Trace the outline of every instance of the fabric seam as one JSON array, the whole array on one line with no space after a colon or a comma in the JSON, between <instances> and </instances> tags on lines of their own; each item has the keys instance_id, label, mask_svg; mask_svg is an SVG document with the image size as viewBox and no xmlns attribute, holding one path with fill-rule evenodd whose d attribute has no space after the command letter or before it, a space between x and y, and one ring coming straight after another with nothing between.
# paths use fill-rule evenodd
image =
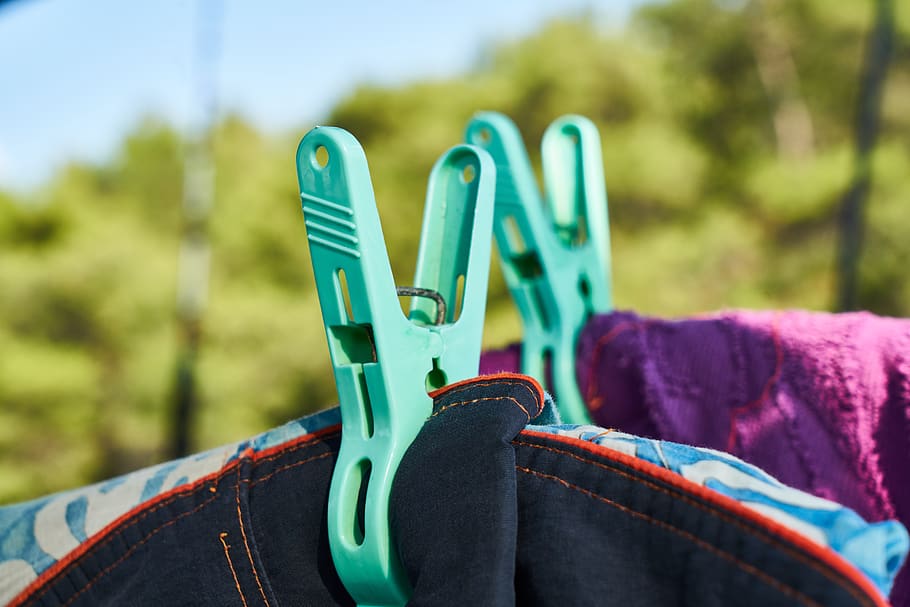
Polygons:
<instances>
[{"instance_id":1,"label":"fabric seam","mask_svg":"<svg viewBox=\"0 0 910 607\"><path fill-rule=\"evenodd\" d=\"M756 567L713 545L685 530L613 501L597 493L574 484L558 476L545 473L516 465L516 470L544 479L554 481L568 488L609 505L658 527L677 534L685 539L722 558L731 562L745 572L750 574L782 593L813 607L823 607L819 603L803 593L763 572Z\"/></svg>"},{"instance_id":2,"label":"fabric seam","mask_svg":"<svg viewBox=\"0 0 910 607\"><path fill-rule=\"evenodd\" d=\"M532 416L524 407L520 407L529 415L529 419L538 417L543 412L544 402L540 394L531 388L528 381L514 381L510 382L496 381L488 382L462 383L456 387L450 392L446 392L443 396L452 396L455 391L459 393L466 391L470 388L478 387L501 386L518 386L526 389L534 400L537 406L537 412ZM447 406L443 406L437 413L442 411ZM506 397L496 397L499 398L508 398Z\"/></svg>"},{"instance_id":3,"label":"fabric seam","mask_svg":"<svg viewBox=\"0 0 910 607\"><path fill-rule=\"evenodd\" d=\"M604 335L600 336L591 348L591 362L585 383L586 387L586 400L589 404L592 410L598 410L604 406L604 398L596 395L596 383L595 385L596 368L600 358L603 356L603 351L606 346L624 333L630 330L638 330L640 326L649 322L642 319L635 319L623 321L612 328Z\"/></svg>"},{"instance_id":4,"label":"fabric seam","mask_svg":"<svg viewBox=\"0 0 910 607\"><path fill-rule=\"evenodd\" d=\"M530 423L531 417L529 412L516 398L509 396L493 396L491 397L484 397L471 400L459 401L445 405L431 415L431 418L439 415L452 408L462 406L483 402L490 401L506 400L510 401L518 407L525 415Z\"/></svg>"},{"instance_id":5,"label":"fabric seam","mask_svg":"<svg viewBox=\"0 0 910 607\"><path fill-rule=\"evenodd\" d=\"M874 596L861 592L863 585L832 566L822 554L815 555L818 561L801 551L804 547L787 541L787 537L779 538L774 536L776 526L794 535L799 535L754 511L743 511L753 518L750 522L763 528L755 528L738 519L739 514L734 514L723 504L703 503L694 498L686 488L665 480L673 486L674 491L603 462L593 461L567 450L516 440L512 443L570 456L583 463L609 470L629 479L643 483L654 489L676 497L704 511L717 516L762 540L775 545L793 557L814 569L831 581L840 585L860 602L866 605L881 604L878 591L874 589ZM715 495L715 499L725 497L711 490L695 484L674 472L660 468L644 460L636 459L634 463L643 465L678 477L678 481L698 487ZM576 446L587 450L592 446L611 453L622 454L606 447L589 443L576 439L581 444ZM563 441L567 438L556 435L549 435L525 430L524 434L535 436L545 439L552 438ZM815 544L807 544L820 551L826 549ZM827 550L835 559L844 560L831 551ZM868 581L860 572L856 571L864 583ZM639 470L644 474L648 474L648 470ZM609 458L607 454L596 454ZM852 565L845 564L852 569Z\"/></svg>"},{"instance_id":6,"label":"fabric seam","mask_svg":"<svg viewBox=\"0 0 910 607\"><path fill-rule=\"evenodd\" d=\"M429 393L429 397L436 398L446 395L457 389L479 386L499 385L501 382L489 380L506 379L518 380L512 384L522 384L527 385L529 389L533 388L536 393L537 400L542 403L544 400L544 392L542 387L534 378L518 373L505 372L471 378L454 383Z\"/></svg>"},{"instance_id":7,"label":"fabric seam","mask_svg":"<svg viewBox=\"0 0 910 607\"><path fill-rule=\"evenodd\" d=\"M340 425L335 424L314 433L310 433L297 438L293 442L279 445L274 448L249 455L249 450L241 453L239 457L226 467L204 476L187 486L176 488L136 507L110 523L93 537L94 542L86 542L46 570L21 591L7 607L21 607L32 604L45 594L53 581L66 573L75 563L76 559L87 557L106 545L125 530L134 526L155 512L181 498L190 496L211 483L218 483L245 460L258 464L274 460L286 454L324 442L328 438L340 432ZM193 510L183 513L166 524L172 524L181 517L192 513L216 499L217 493L215 486L210 486L208 490L214 494ZM295 464L300 465L332 455L331 451ZM161 525L144 538L142 542L133 546L131 550L144 542L165 526Z\"/></svg>"},{"instance_id":8,"label":"fabric seam","mask_svg":"<svg viewBox=\"0 0 910 607\"><path fill-rule=\"evenodd\" d=\"M733 452L738 442L738 426L741 416L754 409L760 409L771 396L778 383L782 373L783 365L783 351L779 326L780 322L779 316L775 315L772 322L772 342L775 353L775 366L771 374L765 382L758 396L742 405L732 407L730 413L729 427L726 445L726 451ZM796 445L791 445L795 449Z\"/></svg>"},{"instance_id":9,"label":"fabric seam","mask_svg":"<svg viewBox=\"0 0 910 607\"><path fill-rule=\"evenodd\" d=\"M241 466L237 465L237 481L235 486L236 506L237 519L243 541L244 546L257 587L266 607L271 607L265 592L256 567L245 530L241 510L240 492L241 474Z\"/></svg>"},{"instance_id":10,"label":"fabric seam","mask_svg":"<svg viewBox=\"0 0 910 607\"><path fill-rule=\"evenodd\" d=\"M229 551L229 547L225 540L228 534L227 532L222 532L218 535L223 548L224 554L231 572L235 586L244 607L249 607L240 585Z\"/></svg>"}]
</instances>

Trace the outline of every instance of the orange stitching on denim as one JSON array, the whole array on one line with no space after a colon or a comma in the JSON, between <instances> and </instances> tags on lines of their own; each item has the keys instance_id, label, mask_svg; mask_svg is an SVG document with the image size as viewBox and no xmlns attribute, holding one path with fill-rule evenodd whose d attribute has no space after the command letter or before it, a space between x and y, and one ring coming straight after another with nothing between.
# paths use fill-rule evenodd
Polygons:
<instances>
[{"instance_id":1,"label":"orange stitching on denim","mask_svg":"<svg viewBox=\"0 0 910 607\"><path fill-rule=\"evenodd\" d=\"M257 466L261 464L269 462L299 450L302 448L312 446L321 443L326 443L325 438L336 436L340 434L340 432L333 432L322 436L318 436L293 446L292 448L278 452L268 456L260 458L254 458L253 464Z\"/></svg>"},{"instance_id":2,"label":"orange stitching on denim","mask_svg":"<svg viewBox=\"0 0 910 607\"><path fill-rule=\"evenodd\" d=\"M772 536L746 525L734 517L728 515L716 507L707 505L691 498L679 491L673 492L651 481L629 473L613 466L584 458L574 453L556 448L515 440L513 444L522 445L563 455L567 455L583 463L592 465L615 473L623 477L643 484L655 490L683 501L697 508L715 515L747 532L760 536L767 541L790 553L792 557L806 559L800 553L790 550L788 546ZM813 565L812 561L804 560L806 564Z\"/></svg>"},{"instance_id":3,"label":"orange stitching on denim","mask_svg":"<svg viewBox=\"0 0 910 607\"><path fill-rule=\"evenodd\" d=\"M224 470L201 483L180 491L145 511L139 516L110 531L108 536L101 542L93 546L78 558L83 559L106 545L116 537L121 537L123 532L128 528L132 527L156 511L168 505L179 498L188 496L209 484L220 482L225 476L231 472L234 466L239 466L241 459L231 463L231 468ZM100 576L104 575L114 568L127 558L132 551L149 540L152 536L165 527L175 523L179 519L197 512L217 498L217 492L211 496L192 510L183 513L152 530L141 541L134 545L115 562L103 570L66 602L63 607L70 604L77 597L91 586ZM11 605L28 605L45 595L49 589L52 581L58 579L75 566L76 561L69 563L40 586L37 593L31 596L24 597L21 603L14 601ZM320 436L313 440L303 442L287 450L257 461L269 461L323 441ZM298 465L331 455L331 451L294 464ZM23 596L29 590L27 586L19 596ZM266 480L270 475L258 480Z\"/></svg>"},{"instance_id":4,"label":"orange stitching on denim","mask_svg":"<svg viewBox=\"0 0 910 607\"><path fill-rule=\"evenodd\" d=\"M851 584L843 584L843 579L822 564L815 561L778 539L764 531L747 525L715 506L704 504L687 496L679 490L673 492L652 482L610 465L584 458L572 452L517 440L512 440L513 444L531 447L563 455L567 455L583 463L592 465L615 473L621 476L643 484L653 489L675 498L679 499L697 508L715 516L777 547L821 574L833 582L838 583L860 602L866 605L873 605L869 598Z\"/></svg>"},{"instance_id":5,"label":"orange stitching on denim","mask_svg":"<svg viewBox=\"0 0 910 607\"><path fill-rule=\"evenodd\" d=\"M228 534L225 532L219 533L219 538L222 544L227 561L234 580L235 586L241 599L243 606L247 607L247 602L243 593L234 567L229 552L229 547L226 542L225 539Z\"/></svg>"},{"instance_id":6,"label":"orange stitching on denim","mask_svg":"<svg viewBox=\"0 0 910 607\"><path fill-rule=\"evenodd\" d=\"M430 392L431 398L435 399L462 389L477 385L495 385L506 379L519 380L517 381L536 387L537 399L542 399L545 392L543 388L537 380L530 376L512 372L502 372L489 375L486 375L459 381ZM483 382L478 382L478 380L488 380Z\"/></svg>"},{"instance_id":7,"label":"orange stitching on denim","mask_svg":"<svg viewBox=\"0 0 910 607\"><path fill-rule=\"evenodd\" d=\"M465 401L460 401L448 404L432 414L431 417L435 417L449 409L459 406L494 400L510 400L525 413L529 422L531 419L531 415L527 410L518 400L513 397L501 396L496 396L492 397L486 397Z\"/></svg>"},{"instance_id":8,"label":"orange stitching on denim","mask_svg":"<svg viewBox=\"0 0 910 607\"><path fill-rule=\"evenodd\" d=\"M317 460L332 456L336 453L332 451L313 456L300 461L277 468L268 474L254 480L244 479L242 482L248 483L250 487L255 486L264 481L267 480L276 474L301 465Z\"/></svg>"},{"instance_id":9,"label":"orange stitching on denim","mask_svg":"<svg viewBox=\"0 0 910 607\"><path fill-rule=\"evenodd\" d=\"M118 529L116 533L112 533L106 537L104 541L97 544L80 556L80 558L84 558L90 555L106 545L116 537L125 529L133 526L156 511L168 505L179 498L193 493L206 483L198 487L181 491L146 511L141 515L130 521L128 525ZM75 563L69 563L65 568L49 579L38 594L28 598L22 605L32 602L46 593L51 581L58 578L66 571L72 568ZM201 507L209 503L215 499L218 495L213 495L199 506Z\"/></svg>"},{"instance_id":10,"label":"orange stitching on denim","mask_svg":"<svg viewBox=\"0 0 910 607\"><path fill-rule=\"evenodd\" d=\"M238 457L227 469L223 468L210 478L203 477L199 479L200 483L180 490L148 509L144 510L122 527L118 527L114 532L121 532L126 528L137 524L152 514L169 505L178 499L188 496L207 484L212 483L217 484L241 461ZM303 442L291 449L256 460L256 464L273 460L305 447L322 442L322 437L317 437L312 440ZM81 555L80 558L84 558L108 544L115 537L113 533ZM214 493L218 491L212 485L209 490ZM53 577L53 579L62 574L65 569Z\"/></svg>"},{"instance_id":11,"label":"orange stitching on denim","mask_svg":"<svg viewBox=\"0 0 910 607\"><path fill-rule=\"evenodd\" d=\"M772 390L781 376L783 364L783 352L780 331L780 313L775 313L772 324L772 335L775 352L775 368L763 387L762 391L756 399L738 407L734 407L731 412L727 442L727 452L733 452L736 445L737 433L736 423L739 416L751 409L761 406L771 395Z\"/></svg>"},{"instance_id":12,"label":"orange stitching on denim","mask_svg":"<svg viewBox=\"0 0 910 607\"><path fill-rule=\"evenodd\" d=\"M537 396L528 384L528 382L520 381L475 381L459 385L439 395L440 398L459 393L475 387L487 387L497 385L521 385L527 388L534 396L537 400Z\"/></svg>"},{"instance_id":13,"label":"orange stitching on denim","mask_svg":"<svg viewBox=\"0 0 910 607\"><path fill-rule=\"evenodd\" d=\"M173 525L180 519L195 513L211 503L216 499L217 495L213 495L198 505L193 509L183 513L164 523L147 534L143 539L132 546L112 564L102 570L91 579L79 590L68 599L61 607L66 607L69 605L84 592L88 590L95 582L118 566L125 560L138 548L147 542L153 536L166 527ZM43 596L43 592L37 596Z\"/></svg>"},{"instance_id":14,"label":"orange stitching on denim","mask_svg":"<svg viewBox=\"0 0 910 607\"><path fill-rule=\"evenodd\" d=\"M241 510L240 497L240 465L237 468L237 482L235 486L236 504L237 517L244 545L255 581L266 607L270 607L269 603L260 580L257 569L254 563L244 526Z\"/></svg>"},{"instance_id":15,"label":"orange stitching on denim","mask_svg":"<svg viewBox=\"0 0 910 607\"><path fill-rule=\"evenodd\" d=\"M522 387L529 391L533 399L537 405L537 412L534 416L535 418L542 413L544 405L540 395L531 386L529 381L516 381L512 382L494 381L489 382L479 382L467 384L457 387L441 396L446 396L463 392L474 387L485 387L497 385L516 386ZM526 412L528 411L522 407Z\"/></svg>"},{"instance_id":16,"label":"orange stitching on denim","mask_svg":"<svg viewBox=\"0 0 910 607\"><path fill-rule=\"evenodd\" d=\"M734 564L747 573L751 574L773 588L792 598L814 607L822 607L821 604L794 588L779 581L757 568L716 547L687 531L613 501L596 493L573 484L557 476L543 473L516 465L517 470L545 479L558 482L568 488L612 506L623 512L643 520L658 527L677 534L706 550Z\"/></svg>"},{"instance_id":17,"label":"orange stitching on denim","mask_svg":"<svg viewBox=\"0 0 910 607\"><path fill-rule=\"evenodd\" d=\"M591 410L595 410L600 409L603 405L603 397L596 396L596 386L594 381L599 357L602 356L603 350L609 343L618 337L627 330L649 326L655 322L652 320L640 320L625 321L615 326L607 333L599 338L592 349L591 363L586 383L585 400L588 404Z\"/></svg>"}]
</instances>

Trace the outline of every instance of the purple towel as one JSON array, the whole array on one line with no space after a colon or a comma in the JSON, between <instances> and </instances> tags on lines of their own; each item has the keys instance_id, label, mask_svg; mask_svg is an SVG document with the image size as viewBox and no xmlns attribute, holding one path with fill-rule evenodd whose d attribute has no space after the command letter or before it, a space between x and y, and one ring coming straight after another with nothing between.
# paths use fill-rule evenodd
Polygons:
<instances>
[{"instance_id":1,"label":"purple towel","mask_svg":"<svg viewBox=\"0 0 910 607\"><path fill-rule=\"evenodd\" d=\"M597 424L635 434L724 450L764 469L784 483L846 505L871 522L896 518L910 527L910 320L877 317L868 313L828 314L791 311L787 312L730 312L670 322L621 312L593 318L580 335L577 366L579 385ZM518 364L517 348L485 354L480 371L507 369L506 364ZM904 567L890 596L895 605L910 607L910 567Z\"/></svg>"}]
</instances>

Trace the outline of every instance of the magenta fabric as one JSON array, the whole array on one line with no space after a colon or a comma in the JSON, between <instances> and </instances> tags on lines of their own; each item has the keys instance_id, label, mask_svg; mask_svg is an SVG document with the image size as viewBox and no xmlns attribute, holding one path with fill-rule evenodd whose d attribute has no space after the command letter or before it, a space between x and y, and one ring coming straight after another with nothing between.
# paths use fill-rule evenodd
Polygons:
<instances>
[{"instance_id":1,"label":"magenta fabric","mask_svg":"<svg viewBox=\"0 0 910 607\"><path fill-rule=\"evenodd\" d=\"M515 373L520 373L521 351L521 344L513 344L502 349L485 351L481 354L479 375L488 375L497 373L501 371Z\"/></svg>"},{"instance_id":2,"label":"magenta fabric","mask_svg":"<svg viewBox=\"0 0 910 607\"><path fill-rule=\"evenodd\" d=\"M878 317L868 313L830 314L799 311L773 312L736 311L680 320L641 317L631 313L613 313L592 318L579 337L577 369L579 386L597 425L618 428L626 432L726 451L762 468L787 484L849 506L870 521L894 518L910 525L910 320ZM510 360L518 367L517 348L484 355L480 371L505 370ZM910 607L910 568L904 566L891 595L894 605Z\"/></svg>"}]
</instances>

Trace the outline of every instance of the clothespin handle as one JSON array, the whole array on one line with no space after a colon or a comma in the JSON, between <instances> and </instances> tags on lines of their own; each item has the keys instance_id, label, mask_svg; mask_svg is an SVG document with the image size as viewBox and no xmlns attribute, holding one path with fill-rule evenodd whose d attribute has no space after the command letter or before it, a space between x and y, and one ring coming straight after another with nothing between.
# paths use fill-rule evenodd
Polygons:
<instances>
[{"instance_id":1,"label":"clothespin handle","mask_svg":"<svg viewBox=\"0 0 910 607\"><path fill-rule=\"evenodd\" d=\"M405 452L433 410L429 390L477 375L489 268L495 172L494 162L484 151L464 144L451 149L435 164L430 179L414 287L437 293L447 305L440 325L435 324L439 305L432 300L414 299L408 319L401 310L376 207L365 154L354 137L342 129L329 127L312 129L301 141L297 155L298 180L315 278L339 396L342 419L342 441L330 489L327 531L334 562L342 582L359 606L403 606L410 594L410 584L397 557L389 527L389 499L394 475ZM463 284L463 302L456 301Z\"/></svg>"},{"instance_id":2,"label":"clothespin handle","mask_svg":"<svg viewBox=\"0 0 910 607\"><path fill-rule=\"evenodd\" d=\"M609 270L609 230L599 134L592 121L580 116L565 116L552 123L545 133L542 144L542 155L547 205L542 200L521 135L512 121L502 114L486 112L475 115L467 128L465 141L481 146L492 154L497 166L496 201L494 231L506 280L523 320L522 371L539 379L556 394L557 404L564 420L574 423L589 423L590 418L577 385L575 363L575 349L579 333L591 315L612 309Z\"/></svg>"}]
</instances>

